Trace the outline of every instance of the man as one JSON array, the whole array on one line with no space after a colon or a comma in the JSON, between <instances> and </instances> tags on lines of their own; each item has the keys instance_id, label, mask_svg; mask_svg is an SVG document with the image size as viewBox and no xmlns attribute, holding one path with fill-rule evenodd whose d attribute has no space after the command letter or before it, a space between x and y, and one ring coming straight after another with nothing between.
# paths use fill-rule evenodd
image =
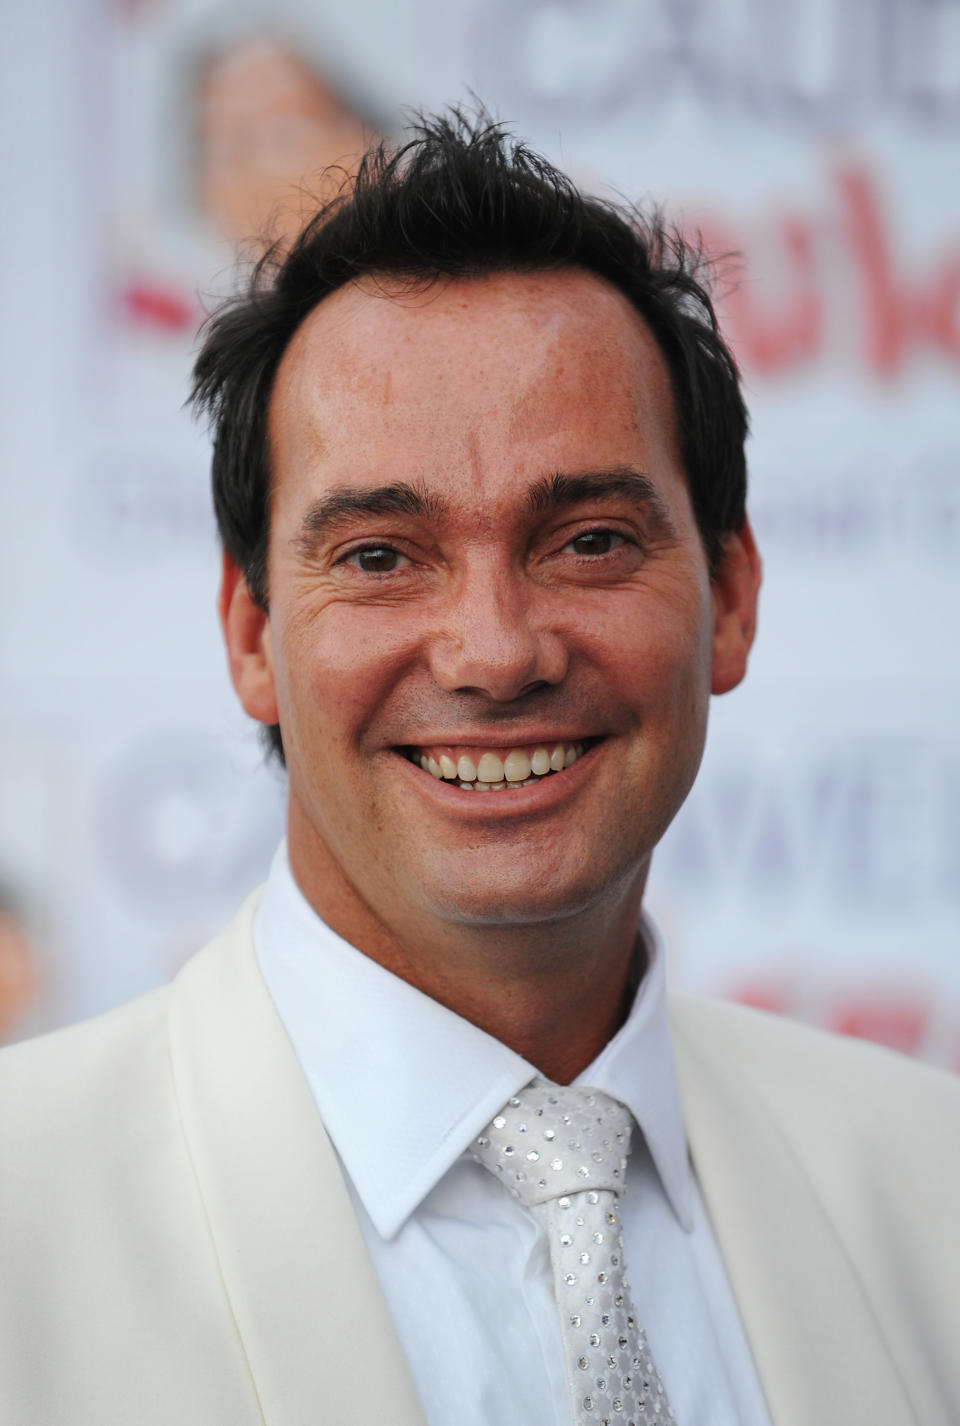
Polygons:
<instances>
[{"instance_id":1,"label":"man","mask_svg":"<svg viewBox=\"0 0 960 1426\"><path fill-rule=\"evenodd\" d=\"M640 908L652 851L689 790L702 753L708 698L740 682L753 636L759 565L744 508L745 409L691 257L656 226L593 201L495 128L454 117L425 124L405 151L368 157L356 184L213 322L197 367L197 400L215 416L214 489L225 558L220 609L233 679L245 709L266 727L289 772L289 830L264 894L168 988L97 1022L9 1052L4 1076L3 1269L0 1286L3 1421L61 1426L119 1423L559 1423L599 1421L947 1426L959 1419L956 1193L960 1094L954 1081L903 1061L730 1007L678 1002L667 1032L661 944Z\"/></svg>"}]
</instances>

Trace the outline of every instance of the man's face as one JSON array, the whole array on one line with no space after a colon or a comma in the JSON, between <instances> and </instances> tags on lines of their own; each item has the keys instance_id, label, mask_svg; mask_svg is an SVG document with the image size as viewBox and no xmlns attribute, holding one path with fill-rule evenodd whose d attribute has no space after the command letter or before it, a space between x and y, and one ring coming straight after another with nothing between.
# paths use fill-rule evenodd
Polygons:
<instances>
[{"instance_id":1,"label":"man's face","mask_svg":"<svg viewBox=\"0 0 960 1426\"><path fill-rule=\"evenodd\" d=\"M642 321L622 296L591 275L566 271L443 284L415 296L368 284L343 288L322 303L301 326L281 362L271 403L272 500L268 571L270 618L258 614L229 566L223 599L234 676L248 713L281 726L290 788L289 843L293 869L316 909L357 904L398 934L441 922L510 926L568 918L607 901L639 896L651 852L688 792L702 755L708 696L739 681L751 635L757 572L748 535L732 542L731 571L711 583L680 463L666 366ZM503 788L461 787L474 769Z\"/></svg>"}]
</instances>

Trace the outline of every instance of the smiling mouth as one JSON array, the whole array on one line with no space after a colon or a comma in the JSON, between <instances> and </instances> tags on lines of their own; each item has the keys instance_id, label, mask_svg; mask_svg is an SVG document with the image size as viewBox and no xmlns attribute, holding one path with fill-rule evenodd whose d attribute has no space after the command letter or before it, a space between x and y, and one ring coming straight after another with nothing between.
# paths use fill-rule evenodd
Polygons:
<instances>
[{"instance_id":1,"label":"smiling mouth","mask_svg":"<svg viewBox=\"0 0 960 1426\"><path fill-rule=\"evenodd\" d=\"M452 747L408 747L402 751L409 760L436 779L445 781L465 790L501 791L530 786L569 768L599 740L594 738L578 742L558 741L503 749L497 752L486 750L459 751Z\"/></svg>"}]
</instances>

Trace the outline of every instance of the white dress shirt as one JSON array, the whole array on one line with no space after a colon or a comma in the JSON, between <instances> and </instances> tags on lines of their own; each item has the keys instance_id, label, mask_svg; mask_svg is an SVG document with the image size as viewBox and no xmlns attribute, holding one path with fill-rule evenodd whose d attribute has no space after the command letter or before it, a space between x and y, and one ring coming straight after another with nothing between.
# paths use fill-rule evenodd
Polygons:
<instances>
[{"instance_id":1,"label":"white dress shirt","mask_svg":"<svg viewBox=\"0 0 960 1426\"><path fill-rule=\"evenodd\" d=\"M295 885L283 845L274 862L253 931L259 964L343 1167L361 1227L430 1426L569 1426L573 1419L546 1237L536 1218L471 1157L468 1146L490 1119L538 1071L509 1048L392 974L340 938L317 916ZM636 1307L680 1426L771 1426L736 1304L688 1161L665 1006L663 945L648 919L642 929L649 963L626 1023L576 1082L604 1091L629 1107L637 1122L621 1206L626 1266Z\"/></svg>"}]
</instances>

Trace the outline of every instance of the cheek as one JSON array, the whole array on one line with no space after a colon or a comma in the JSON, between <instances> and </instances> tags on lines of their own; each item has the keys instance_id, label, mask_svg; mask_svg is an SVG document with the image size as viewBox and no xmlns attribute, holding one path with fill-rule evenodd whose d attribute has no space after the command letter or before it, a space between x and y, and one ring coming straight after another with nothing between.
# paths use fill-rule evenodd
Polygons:
<instances>
[{"instance_id":1,"label":"cheek","mask_svg":"<svg viewBox=\"0 0 960 1426\"><path fill-rule=\"evenodd\" d=\"M609 608L602 610L602 617L595 622L588 641L607 670L609 681L641 709L662 705L686 710L691 699L704 701L709 691L712 638L708 589L694 585L674 592L671 598L658 591L656 599L642 589L614 613Z\"/></svg>"},{"instance_id":2,"label":"cheek","mask_svg":"<svg viewBox=\"0 0 960 1426\"><path fill-rule=\"evenodd\" d=\"M409 658L408 641L400 638L389 617L378 618L378 611L330 603L318 611L307 610L292 617L281 631L277 656L277 693L281 716L295 725L294 736L305 745L322 741L327 749L361 741L379 717Z\"/></svg>"}]
</instances>

